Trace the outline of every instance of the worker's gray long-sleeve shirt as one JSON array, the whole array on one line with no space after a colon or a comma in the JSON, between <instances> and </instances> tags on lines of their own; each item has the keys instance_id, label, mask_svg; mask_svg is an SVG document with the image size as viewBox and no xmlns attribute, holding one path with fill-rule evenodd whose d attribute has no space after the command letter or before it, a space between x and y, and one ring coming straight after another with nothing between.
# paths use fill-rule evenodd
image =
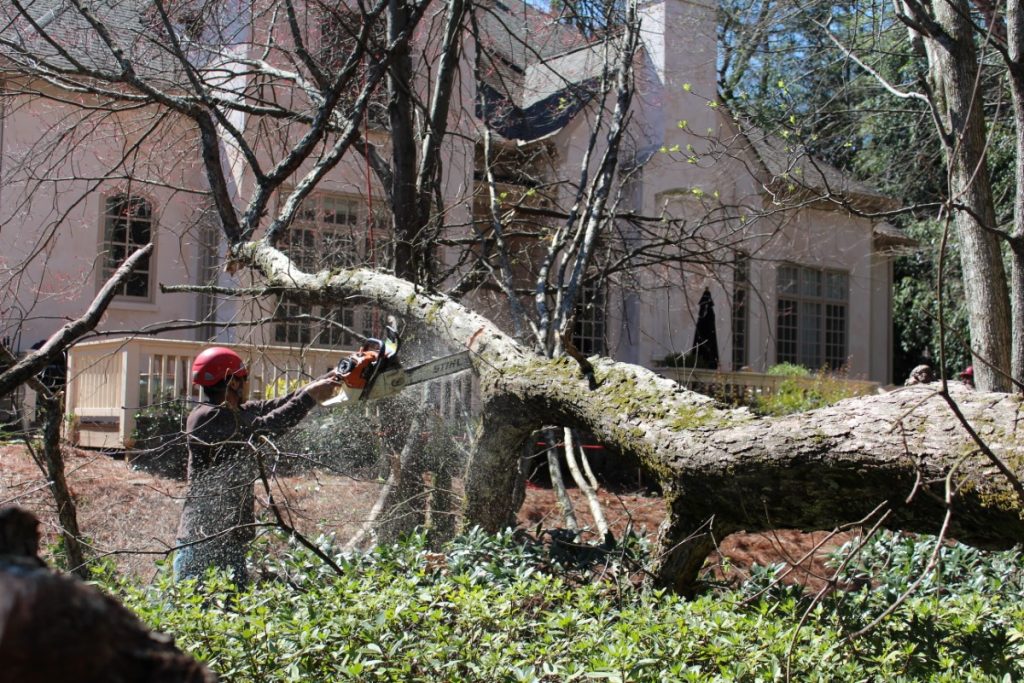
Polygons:
<instances>
[{"instance_id":1,"label":"worker's gray long-sleeve shirt","mask_svg":"<svg viewBox=\"0 0 1024 683\"><path fill-rule=\"evenodd\" d=\"M186 423L186 435L189 452L188 475L189 483L178 533L178 543L183 546L175 555L174 568L176 578L199 577L211 566L234 570L236 580L245 580L244 558L249 544L254 539L253 483L257 474L255 451L258 445L253 436L278 434L297 424L317 402L302 389L277 399L245 402L235 411L225 405L203 404L191 411Z\"/></svg>"}]
</instances>

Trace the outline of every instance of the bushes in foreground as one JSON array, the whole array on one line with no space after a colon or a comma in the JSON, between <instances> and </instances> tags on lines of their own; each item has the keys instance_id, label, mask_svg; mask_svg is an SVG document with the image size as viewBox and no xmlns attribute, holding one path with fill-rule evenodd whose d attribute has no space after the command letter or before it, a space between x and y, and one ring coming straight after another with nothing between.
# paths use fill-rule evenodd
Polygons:
<instances>
[{"instance_id":1,"label":"bushes in foreground","mask_svg":"<svg viewBox=\"0 0 1024 683\"><path fill-rule=\"evenodd\" d=\"M202 588L191 582L175 585L164 575L149 587L135 587L108 574L100 580L154 627L175 634L179 645L203 659L229 681L709 681L793 680L798 681L1006 681L1024 678L1024 563L1017 553L983 554L956 546L923 588L870 633L851 642L846 637L881 614L931 555L927 543L896 536L879 537L847 568L845 579L865 586L815 603L795 588L739 589L711 592L689 602L662 592L635 588L628 578L639 547L613 559L554 553L510 533L493 538L473 532L451 544L444 553L430 553L421 537L362 556L340 557L344 575L336 575L305 550L296 549L257 568L265 579L238 593L221 577L211 574ZM772 575L770 569L757 574L763 583Z\"/></svg>"}]
</instances>

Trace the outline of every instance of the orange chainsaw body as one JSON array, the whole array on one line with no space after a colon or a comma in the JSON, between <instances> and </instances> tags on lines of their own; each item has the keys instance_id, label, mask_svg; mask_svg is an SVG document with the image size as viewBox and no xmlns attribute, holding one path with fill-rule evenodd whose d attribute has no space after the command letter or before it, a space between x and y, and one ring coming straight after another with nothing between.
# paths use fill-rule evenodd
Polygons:
<instances>
[{"instance_id":1,"label":"orange chainsaw body","mask_svg":"<svg viewBox=\"0 0 1024 683\"><path fill-rule=\"evenodd\" d=\"M379 351L373 350L360 351L350 357L350 361L354 361L354 366L342 378L346 386L353 389L363 389L366 385L370 376L370 370L379 357Z\"/></svg>"}]
</instances>

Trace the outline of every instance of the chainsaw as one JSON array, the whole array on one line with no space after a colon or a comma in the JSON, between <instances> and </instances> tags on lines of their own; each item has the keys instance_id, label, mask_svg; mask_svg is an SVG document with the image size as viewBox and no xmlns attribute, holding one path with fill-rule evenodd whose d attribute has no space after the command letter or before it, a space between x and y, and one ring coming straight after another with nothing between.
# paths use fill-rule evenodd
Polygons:
<instances>
[{"instance_id":1,"label":"chainsaw","mask_svg":"<svg viewBox=\"0 0 1024 683\"><path fill-rule=\"evenodd\" d=\"M357 351L339 361L336 371L341 381L341 388L335 396L323 402L324 407L348 401L377 400L398 394L406 387L425 382L466 370L471 368L470 351L464 351L431 360L407 369L402 367L398 357L400 339L396 322L390 316L383 339L367 338Z\"/></svg>"}]
</instances>

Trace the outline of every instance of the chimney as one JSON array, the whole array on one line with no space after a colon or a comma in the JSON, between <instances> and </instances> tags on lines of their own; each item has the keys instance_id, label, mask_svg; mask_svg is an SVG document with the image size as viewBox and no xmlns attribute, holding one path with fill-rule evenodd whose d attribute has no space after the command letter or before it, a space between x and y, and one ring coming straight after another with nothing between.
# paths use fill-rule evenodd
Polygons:
<instances>
[{"instance_id":1,"label":"chimney","mask_svg":"<svg viewBox=\"0 0 1024 683\"><path fill-rule=\"evenodd\" d=\"M717 2L713 0L653 0L640 5L641 35L653 68L665 95L664 105L668 108L669 116L687 119L688 125L695 130L701 130L714 124L713 110L706 103L717 98Z\"/></svg>"}]
</instances>

